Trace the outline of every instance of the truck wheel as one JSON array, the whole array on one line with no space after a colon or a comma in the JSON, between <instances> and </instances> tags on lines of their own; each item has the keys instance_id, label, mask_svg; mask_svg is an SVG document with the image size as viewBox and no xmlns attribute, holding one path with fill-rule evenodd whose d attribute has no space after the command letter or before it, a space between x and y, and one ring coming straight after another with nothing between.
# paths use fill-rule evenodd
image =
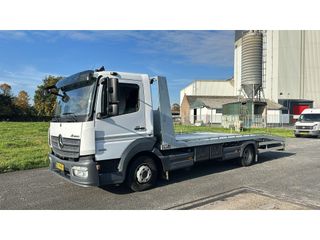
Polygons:
<instances>
[{"instance_id":1,"label":"truck wheel","mask_svg":"<svg viewBox=\"0 0 320 240\"><path fill-rule=\"evenodd\" d=\"M299 138L301 135L299 134L295 134L295 137Z\"/></svg>"},{"instance_id":2,"label":"truck wheel","mask_svg":"<svg viewBox=\"0 0 320 240\"><path fill-rule=\"evenodd\" d=\"M244 166L248 166L252 165L253 161L254 163L255 155L254 150L252 146L249 145L248 147L247 145L243 151L242 156L240 160L241 165Z\"/></svg>"},{"instance_id":3,"label":"truck wheel","mask_svg":"<svg viewBox=\"0 0 320 240\"><path fill-rule=\"evenodd\" d=\"M157 178L157 169L156 165L154 161L151 157L145 156L141 156L133 160L128 170L128 174L127 176L126 183L130 189L136 192L139 191L143 191L147 189L151 188L155 185Z\"/></svg>"}]
</instances>

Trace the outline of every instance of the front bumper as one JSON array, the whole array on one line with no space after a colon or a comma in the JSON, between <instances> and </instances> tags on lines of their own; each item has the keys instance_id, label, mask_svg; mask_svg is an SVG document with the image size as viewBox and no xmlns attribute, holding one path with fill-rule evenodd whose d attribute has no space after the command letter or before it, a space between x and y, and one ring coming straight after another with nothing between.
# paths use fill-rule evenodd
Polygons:
<instances>
[{"instance_id":1,"label":"front bumper","mask_svg":"<svg viewBox=\"0 0 320 240\"><path fill-rule=\"evenodd\" d=\"M300 135L315 136L320 136L320 131L318 130L305 130L295 129L294 132L295 135Z\"/></svg>"},{"instance_id":2,"label":"front bumper","mask_svg":"<svg viewBox=\"0 0 320 240\"><path fill-rule=\"evenodd\" d=\"M69 161L63 160L52 154L49 154L49 159L50 163L49 165L49 169L57 174L74 183L81 186L100 186L121 183L125 180L121 173L117 172L111 173L99 173L96 167L97 162L90 160L81 160L76 162L74 161ZM88 171L88 178L83 178L74 176L71 170L73 166L87 167ZM64 172L56 168L56 163L60 163L64 165Z\"/></svg>"}]
</instances>

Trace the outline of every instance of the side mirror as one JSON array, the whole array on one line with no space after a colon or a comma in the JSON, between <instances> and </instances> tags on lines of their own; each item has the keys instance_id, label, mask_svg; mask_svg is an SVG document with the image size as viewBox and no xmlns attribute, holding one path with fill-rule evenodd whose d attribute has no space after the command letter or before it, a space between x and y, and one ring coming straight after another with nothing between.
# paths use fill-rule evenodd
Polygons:
<instances>
[{"instance_id":1,"label":"side mirror","mask_svg":"<svg viewBox=\"0 0 320 240\"><path fill-rule=\"evenodd\" d=\"M107 115L110 116L115 116L119 114L119 82L118 78L109 78L107 82L108 96L107 95L108 100L108 104L107 107L108 111Z\"/></svg>"},{"instance_id":2,"label":"side mirror","mask_svg":"<svg viewBox=\"0 0 320 240\"><path fill-rule=\"evenodd\" d=\"M109 101L110 104L117 104L118 106L119 100L119 83L118 78L109 78L108 81L108 86L107 84L108 89Z\"/></svg>"},{"instance_id":3,"label":"side mirror","mask_svg":"<svg viewBox=\"0 0 320 240\"><path fill-rule=\"evenodd\" d=\"M102 112L97 114L97 118L101 118L106 117L115 116L119 114L119 82L118 78L106 78L102 79L101 84L105 86L104 89L104 96L102 100L102 108Z\"/></svg>"}]
</instances>

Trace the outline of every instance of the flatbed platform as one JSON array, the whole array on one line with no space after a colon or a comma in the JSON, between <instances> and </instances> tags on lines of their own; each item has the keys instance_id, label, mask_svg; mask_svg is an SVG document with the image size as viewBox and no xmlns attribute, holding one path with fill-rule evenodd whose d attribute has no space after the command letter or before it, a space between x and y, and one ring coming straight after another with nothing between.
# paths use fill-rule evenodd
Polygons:
<instances>
[{"instance_id":1,"label":"flatbed platform","mask_svg":"<svg viewBox=\"0 0 320 240\"><path fill-rule=\"evenodd\" d=\"M256 136L254 135L249 135L251 134L244 135L238 134L220 133L202 132L194 132L196 133L181 134L177 134L176 136L176 140L179 141L189 142L192 141L199 141L206 140L211 139L209 140L219 139L242 138L246 136Z\"/></svg>"},{"instance_id":2,"label":"flatbed platform","mask_svg":"<svg viewBox=\"0 0 320 240\"><path fill-rule=\"evenodd\" d=\"M244 141L252 140L257 142L261 148L268 149L275 147L280 147L285 148L285 140L279 137L266 135L246 134L219 133L201 132L194 132L196 133L180 134L175 134L175 144L171 148L177 148L195 146L199 146L231 142Z\"/></svg>"}]
</instances>

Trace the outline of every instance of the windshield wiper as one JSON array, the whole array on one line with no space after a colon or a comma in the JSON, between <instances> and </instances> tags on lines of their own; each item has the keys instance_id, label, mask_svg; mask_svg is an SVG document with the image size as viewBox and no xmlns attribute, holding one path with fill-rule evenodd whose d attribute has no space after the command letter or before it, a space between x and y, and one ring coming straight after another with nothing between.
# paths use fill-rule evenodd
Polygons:
<instances>
[{"instance_id":1,"label":"windshield wiper","mask_svg":"<svg viewBox=\"0 0 320 240\"><path fill-rule=\"evenodd\" d=\"M77 119L77 115L75 113L71 112L66 112L61 115L70 115L76 123L78 120Z\"/></svg>"}]
</instances>

